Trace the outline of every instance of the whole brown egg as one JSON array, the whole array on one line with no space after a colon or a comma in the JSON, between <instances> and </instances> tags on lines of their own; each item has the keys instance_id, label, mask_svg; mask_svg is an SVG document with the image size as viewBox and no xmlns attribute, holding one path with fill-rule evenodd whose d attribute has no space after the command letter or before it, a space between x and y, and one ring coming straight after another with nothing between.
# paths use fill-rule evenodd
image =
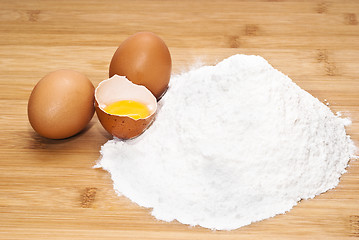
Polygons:
<instances>
[{"instance_id":1,"label":"whole brown egg","mask_svg":"<svg viewBox=\"0 0 359 240\"><path fill-rule=\"evenodd\" d=\"M49 73L38 82L31 93L28 104L28 118L31 125L38 134L44 137L52 139L61 139L70 137L80 132L90 121L94 113L94 87L88 78L84 74L70 70L59 70L54 72Z\"/></svg>"},{"instance_id":2,"label":"whole brown egg","mask_svg":"<svg viewBox=\"0 0 359 240\"><path fill-rule=\"evenodd\" d=\"M143 85L150 90L158 100L164 93L167 90L171 74L172 63L170 53L166 45L162 39L153 33L149 32L140 32L131 36L122 43L118 48L112 58L109 69L109 78L116 74L121 76L125 76L132 82L139 85Z\"/></svg>"}]
</instances>

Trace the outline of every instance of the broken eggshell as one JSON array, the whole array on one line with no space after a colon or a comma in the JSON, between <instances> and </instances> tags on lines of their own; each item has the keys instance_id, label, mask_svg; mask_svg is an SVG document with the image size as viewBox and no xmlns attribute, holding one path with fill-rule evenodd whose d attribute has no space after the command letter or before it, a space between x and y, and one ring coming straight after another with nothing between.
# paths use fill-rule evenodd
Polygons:
<instances>
[{"instance_id":1,"label":"broken eggshell","mask_svg":"<svg viewBox=\"0 0 359 240\"><path fill-rule=\"evenodd\" d=\"M114 75L110 78L101 82L95 90L95 107L96 113L103 127L112 135L121 139L130 139L138 136L146 130L154 119L157 108L157 102L156 98L146 87L139 85L133 83L123 76ZM147 118L141 118L136 120L126 115L118 115L110 114L104 111L105 107L110 104L122 100L131 100L143 103L147 106L150 114Z\"/></svg>"}]
</instances>

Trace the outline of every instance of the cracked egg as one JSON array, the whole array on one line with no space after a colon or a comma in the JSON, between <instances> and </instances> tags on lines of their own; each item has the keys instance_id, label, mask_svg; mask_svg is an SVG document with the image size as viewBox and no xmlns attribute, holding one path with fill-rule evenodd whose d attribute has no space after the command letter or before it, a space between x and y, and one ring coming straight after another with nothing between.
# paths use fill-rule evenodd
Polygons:
<instances>
[{"instance_id":1,"label":"cracked egg","mask_svg":"<svg viewBox=\"0 0 359 240\"><path fill-rule=\"evenodd\" d=\"M95 107L96 113L103 127L112 135L121 139L130 139L138 136L144 132L147 129L154 119L157 108L157 102L156 98L146 87L139 85L133 83L123 76L114 75L110 78L101 82L95 90Z\"/></svg>"}]
</instances>

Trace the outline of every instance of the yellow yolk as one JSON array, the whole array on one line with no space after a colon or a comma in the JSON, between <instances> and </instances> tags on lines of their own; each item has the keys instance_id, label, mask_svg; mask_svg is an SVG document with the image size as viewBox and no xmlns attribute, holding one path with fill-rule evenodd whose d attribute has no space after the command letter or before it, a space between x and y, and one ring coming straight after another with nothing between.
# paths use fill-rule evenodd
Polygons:
<instances>
[{"instance_id":1,"label":"yellow yolk","mask_svg":"<svg viewBox=\"0 0 359 240\"><path fill-rule=\"evenodd\" d=\"M110 114L117 115L124 115L132 118L136 120L140 118L145 118L149 116L150 112L148 108L145 104L136 101L130 100L121 100L108 105L104 109L104 111Z\"/></svg>"}]
</instances>

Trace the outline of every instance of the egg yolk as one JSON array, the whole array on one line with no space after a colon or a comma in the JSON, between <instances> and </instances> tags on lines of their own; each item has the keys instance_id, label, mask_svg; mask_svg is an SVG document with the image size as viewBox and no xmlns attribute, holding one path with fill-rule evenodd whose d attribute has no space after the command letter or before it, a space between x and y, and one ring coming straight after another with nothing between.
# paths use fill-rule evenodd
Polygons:
<instances>
[{"instance_id":1,"label":"egg yolk","mask_svg":"<svg viewBox=\"0 0 359 240\"><path fill-rule=\"evenodd\" d=\"M104 111L110 114L117 115L124 115L132 118L136 120L140 118L145 118L149 116L150 112L148 108L145 104L136 101L130 100L121 100L108 105L104 108Z\"/></svg>"}]
</instances>

